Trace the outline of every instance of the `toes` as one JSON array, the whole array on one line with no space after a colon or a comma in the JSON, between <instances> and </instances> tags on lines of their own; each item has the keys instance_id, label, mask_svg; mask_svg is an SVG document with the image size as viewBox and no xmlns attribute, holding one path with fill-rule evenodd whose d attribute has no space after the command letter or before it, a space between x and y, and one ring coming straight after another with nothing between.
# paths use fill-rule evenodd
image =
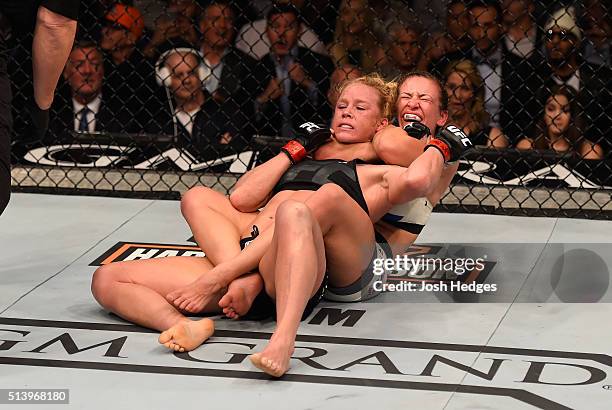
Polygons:
<instances>
[{"instance_id":1,"label":"toes","mask_svg":"<svg viewBox=\"0 0 612 410\"><path fill-rule=\"evenodd\" d=\"M161 333L158 339L159 343L164 344L166 344L171 338L169 332L165 331Z\"/></svg>"},{"instance_id":2,"label":"toes","mask_svg":"<svg viewBox=\"0 0 612 410\"><path fill-rule=\"evenodd\" d=\"M188 310L192 313L197 313L202 310L201 306L196 302L190 302L187 307Z\"/></svg>"},{"instance_id":3,"label":"toes","mask_svg":"<svg viewBox=\"0 0 612 410\"><path fill-rule=\"evenodd\" d=\"M226 309L231 303L231 297L226 294L219 300L219 307Z\"/></svg>"}]
</instances>

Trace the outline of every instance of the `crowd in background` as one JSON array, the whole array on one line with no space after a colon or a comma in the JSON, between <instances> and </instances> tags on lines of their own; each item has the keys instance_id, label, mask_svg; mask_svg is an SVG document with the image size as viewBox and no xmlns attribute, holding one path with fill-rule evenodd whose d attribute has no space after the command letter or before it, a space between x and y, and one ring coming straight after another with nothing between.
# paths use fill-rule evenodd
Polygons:
<instances>
[{"instance_id":1,"label":"crowd in background","mask_svg":"<svg viewBox=\"0 0 612 410\"><path fill-rule=\"evenodd\" d=\"M530 0L428 1L372 1L364 0L271 2L265 0L253 1L139 0L129 1L83 0L77 40L64 71L63 84L52 108L50 130L45 141L32 141L19 112L19 96L26 92L16 88L16 143L60 144L73 142L74 131L91 132L169 134L200 159L210 159L251 148L253 134L290 137L302 122L328 123L336 100L336 86L344 80L375 71L390 80L410 70L425 70L440 76L448 94L449 120L464 130L476 144L492 149L550 150L586 159L601 159L610 154L612 121L610 46L610 6L600 0L540 2ZM27 64L12 66L13 84L26 84Z\"/></svg>"}]
</instances>

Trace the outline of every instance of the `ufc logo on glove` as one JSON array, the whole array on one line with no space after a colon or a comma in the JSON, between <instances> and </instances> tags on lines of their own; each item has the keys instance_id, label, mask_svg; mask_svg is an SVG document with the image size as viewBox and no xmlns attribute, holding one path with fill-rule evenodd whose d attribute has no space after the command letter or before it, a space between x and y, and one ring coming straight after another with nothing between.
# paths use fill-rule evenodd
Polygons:
<instances>
[{"instance_id":1,"label":"ufc logo on glove","mask_svg":"<svg viewBox=\"0 0 612 410\"><path fill-rule=\"evenodd\" d=\"M452 125L449 125L445 128L451 132L460 139L462 143L465 147L472 146L470 139L466 136L464 132L457 127Z\"/></svg>"},{"instance_id":2,"label":"ufc logo on glove","mask_svg":"<svg viewBox=\"0 0 612 410\"><path fill-rule=\"evenodd\" d=\"M300 128L305 128L307 132L311 133L322 128L311 122L307 122L302 124L301 123Z\"/></svg>"}]
</instances>

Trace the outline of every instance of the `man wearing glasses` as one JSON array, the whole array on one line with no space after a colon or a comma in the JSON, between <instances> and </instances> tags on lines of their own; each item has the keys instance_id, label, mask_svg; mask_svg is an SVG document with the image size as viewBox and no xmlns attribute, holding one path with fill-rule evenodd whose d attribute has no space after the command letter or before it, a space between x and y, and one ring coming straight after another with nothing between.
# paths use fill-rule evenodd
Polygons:
<instances>
[{"instance_id":1,"label":"man wearing glasses","mask_svg":"<svg viewBox=\"0 0 612 410\"><path fill-rule=\"evenodd\" d=\"M48 110L52 103L57 82L70 52L76 31L79 0L48 0L36 1L28 0L18 1L0 0L0 215L8 203L10 195L10 137L12 130L11 101L11 87L6 69L11 39L21 38L28 31L33 30L34 36L32 47L33 83L33 97L30 104L32 139L42 140L46 132L49 120Z\"/></svg>"}]
</instances>

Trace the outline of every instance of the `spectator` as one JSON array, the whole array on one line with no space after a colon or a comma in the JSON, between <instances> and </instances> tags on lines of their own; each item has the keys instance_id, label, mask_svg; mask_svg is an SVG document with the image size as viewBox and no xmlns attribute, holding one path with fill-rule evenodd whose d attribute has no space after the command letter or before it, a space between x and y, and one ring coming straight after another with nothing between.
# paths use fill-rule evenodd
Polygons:
<instances>
[{"instance_id":1,"label":"spectator","mask_svg":"<svg viewBox=\"0 0 612 410\"><path fill-rule=\"evenodd\" d=\"M419 70L430 71L440 76L444 66L451 61L444 58L447 55L457 59L467 57L471 46L471 41L467 33L470 26L470 21L465 1L453 0L449 4L447 10L446 21L447 33L434 33L426 44L418 65Z\"/></svg>"},{"instance_id":2,"label":"spectator","mask_svg":"<svg viewBox=\"0 0 612 410\"><path fill-rule=\"evenodd\" d=\"M344 81L354 79L355 79L364 75L359 68L353 65L345 64L335 69L330 77L330 86L327 95L329 106L333 109L336 104L338 96L338 88Z\"/></svg>"},{"instance_id":3,"label":"spectator","mask_svg":"<svg viewBox=\"0 0 612 410\"><path fill-rule=\"evenodd\" d=\"M562 8L554 12L544 27L546 36L545 47L546 60L547 64L543 66L540 76L544 81L537 89L547 93L556 85L565 85L573 88L577 93L578 111L584 116L585 126L585 136L592 141L606 143L605 139L612 125L610 114L612 108L611 104L612 74L609 67L593 65L585 62L581 62L579 52L582 33L576 22L573 8ZM545 98L540 98L541 104L544 104Z\"/></svg>"},{"instance_id":4,"label":"spectator","mask_svg":"<svg viewBox=\"0 0 612 410\"><path fill-rule=\"evenodd\" d=\"M448 107L449 121L463 130L470 138L474 145L481 145L490 148L504 148L508 147L508 141L500 129L490 125L489 116L485 109L485 101L484 82L475 65L472 61L464 59L451 63L445 73L445 86L449 99Z\"/></svg>"},{"instance_id":5,"label":"spectator","mask_svg":"<svg viewBox=\"0 0 612 410\"><path fill-rule=\"evenodd\" d=\"M571 153L585 159L603 159L603 150L599 145L583 138L578 113L575 90L565 85L558 85L553 88L546 101L543 111L532 132L533 137L520 140L516 146L519 149L552 150L561 153Z\"/></svg>"},{"instance_id":6,"label":"spectator","mask_svg":"<svg viewBox=\"0 0 612 410\"><path fill-rule=\"evenodd\" d=\"M343 0L341 4L334 37L334 41L329 45L329 53L335 65L350 64L357 66L365 72L371 72L377 70L384 59L384 55L380 50L374 31L372 23L372 17L374 13L369 9L368 0Z\"/></svg>"},{"instance_id":7,"label":"spectator","mask_svg":"<svg viewBox=\"0 0 612 410\"><path fill-rule=\"evenodd\" d=\"M469 3L470 28L469 33L473 45L467 56L477 67L481 77L485 84L485 110L491 116L489 125L493 128L500 128L509 140L513 142L526 133L528 127L533 121L532 113L537 112L538 101L534 94L537 89L534 72L535 63L531 60L522 58L508 51L501 39L502 34L501 21L502 16L499 2L492 0L475 0ZM464 52L458 51L443 56L438 62L459 60L466 57ZM447 64L437 67L435 71L441 70L441 75L445 72Z\"/></svg>"},{"instance_id":8,"label":"spectator","mask_svg":"<svg viewBox=\"0 0 612 410\"><path fill-rule=\"evenodd\" d=\"M105 22L102 29L101 42L101 48L109 53L113 63L119 65L129 60L132 55L137 54L136 44L143 34L144 28L144 22L141 13L134 7L116 3L110 11L104 17Z\"/></svg>"},{"instance_id":9,"label":"spectator","mask_svg":"<svg viewBox=\"0 0 612 410\"><path fill-rule=\"evenodd\" d=\"M194 49L179 48L169 50L161 56L156 66L156 74L160 82L168 91L167 108L164 112L164 118L160 121L161 129L149 127L148 132L156 133L160 132L177 136L179 145L186 148L203 160L215 159L229 153L235 153L235 148L242 149L245 144L241 137L240 124L232 119L211 97L204 92L202 85L205 69L202 64L201 56L198 51Z\"/></svg>"},{"instance_id":10,"label":"spectator","mask_svg":"<svg viewBox=\"0 0 612 410\"><path fill-rule=\"evenodd\" d=\"M271 45L270 52L259 61L256 72L265 74L264 84L266 84L264 91L256 98L256 116L259 132L271 135L291 136L298 125L305 121L322 122L322 110L325 105L325 96L329 87L329 76L333 70L333 64L329 58L305 48L298 47L297 42L301 24L297 10L290 5L275 5L268 14L266 34Z\"/></svg>"},{"instance_id":11,"label":"spectator","mask_svg":"<svg viewBox=\"0 0 612 410\"><path fill-rule=\"evenodd\" d=\"M156 58L163 52L172 47L187 47L196 45L198 40L194 22L199 10L199 6L195 0L169 0L165 12L157 17L155 21L155 27L151 38L149 42L144 48L143 52L146 57L152 59Z\"/></svg>"},{"instance_id":12,"label":"spectator","mask_svg":"<svg viewBox=\"0 0 612 410\"><path fill-rule=\"evenodd\" d=\"M101 47L106 53L105 69L107 85L118 103L131 119L128 129L131 133L141 131L148 122L153 120L161 107L161 97L154 95L155 85L153 64L146 59L137 45L143 34L144 24L141 14L136 8L117 3L105 17L105 25L102 30Z\"/></svg>"},{"instance_id":13,"label":"spectator","mask_svg":"<svg viewBox=\"0 0 612 410\"><path fill-rule=\"evenodd\" d=\"M79 16L77 34L77 39L97 42L99 41L104 17L115 2L107 0L80 0L79 5L81 12Z\"/></svg>"},{"instance_id":14,"label":"spectator","mask_svg":"<svg viewBox=\"0 0 612 410\"><path fill-rule=\"evenodd\" d=\"M270 43L268 38L265 34L267 30L267 23L266 19L261 19L245 25L239 31L236 42L236 48L256 59L259 60L270 52ZM327 52L324 44L317 36L311 28L302 23L298 39L298 46L309 49L320 54L326 54ZM273 8L277 5L287 4L292 5L298 10L303 2L283 0L276 3L272 3L271 7Z\"/></svg>"},{"instance_id":15,"label":"spectator","mask_svg":"<svg viewBox=\"0 0 612 410\"><path fill-rule=\"evenodd\" d=\"M505 33L504 40L506 49L520 57L527 58L531 56L536 47L536 38L537 30L535 22L535 6L532 0L504 0L502 5L503 9L503 21Z\"/></svg>"},{"instance_id":16,"label":"spectator","mask_svg":"<svg viewBox=\"0 0 612 410\"><path fill-rule=\"evenodd\" d=\"M200 19L200 30L202 34L201 52L204 57L204 64L210 74L204 84L206 90L214 99L218 103L224 106L227 112L233 112L243 116L233 120L242 123L251 123L254 114L252 102L260 88L259 80L255 73L256 60L236 48L232 44L235 35L234 12L228 2L217 0L212 2L204 9Z\"/></svg>"},{"instance_id":17,"label":"spectator","mask_svg":"<svg viewBox=\"0 0 612 410\"><path fill-rule=\"evenodd\" d=\"M611 68L610 51L610 40L612 28L610 21L612 17L601 2L597 0L586 1L584 15L581 24L585 34L585 40L583 46L584 60L591 64L605 66Z\"/></svg>"},{"instance_id":18,"label":"spectator","mask_svg":"<svg viewBox=\"0 0 612 410\"><path fill-rule=\"evenodd\" d=\"M422 28L415 22L409 20L405 21L391 23L388 28L388 36L385 42L385 46L386 60L380 70L380 74L384 76L388 81L398 77L404 73L415 70L420 58L422 47L420 40L422 37Z\"/></svg>"},{"instance_id":19,"label":"spectator","mask_svg":"<svg viewBox=\"0 0 612 410\"><path fill-rule=\"evenodd\" d=\"M58 99L52 109L52 115L50 127L50 133L51 143L65 143L72 140L68 130L91 132L100 131L120 132L125 131L122 126L127 123L126 118L121 118L116 108L110 102L106 94L109 90L102 92L104 84L104 72L103 57L101 52L94 43L85 41L75 44L63 72L63 77L70 90L70 97L66 100Z\"/></svg>"}]
</instances>

